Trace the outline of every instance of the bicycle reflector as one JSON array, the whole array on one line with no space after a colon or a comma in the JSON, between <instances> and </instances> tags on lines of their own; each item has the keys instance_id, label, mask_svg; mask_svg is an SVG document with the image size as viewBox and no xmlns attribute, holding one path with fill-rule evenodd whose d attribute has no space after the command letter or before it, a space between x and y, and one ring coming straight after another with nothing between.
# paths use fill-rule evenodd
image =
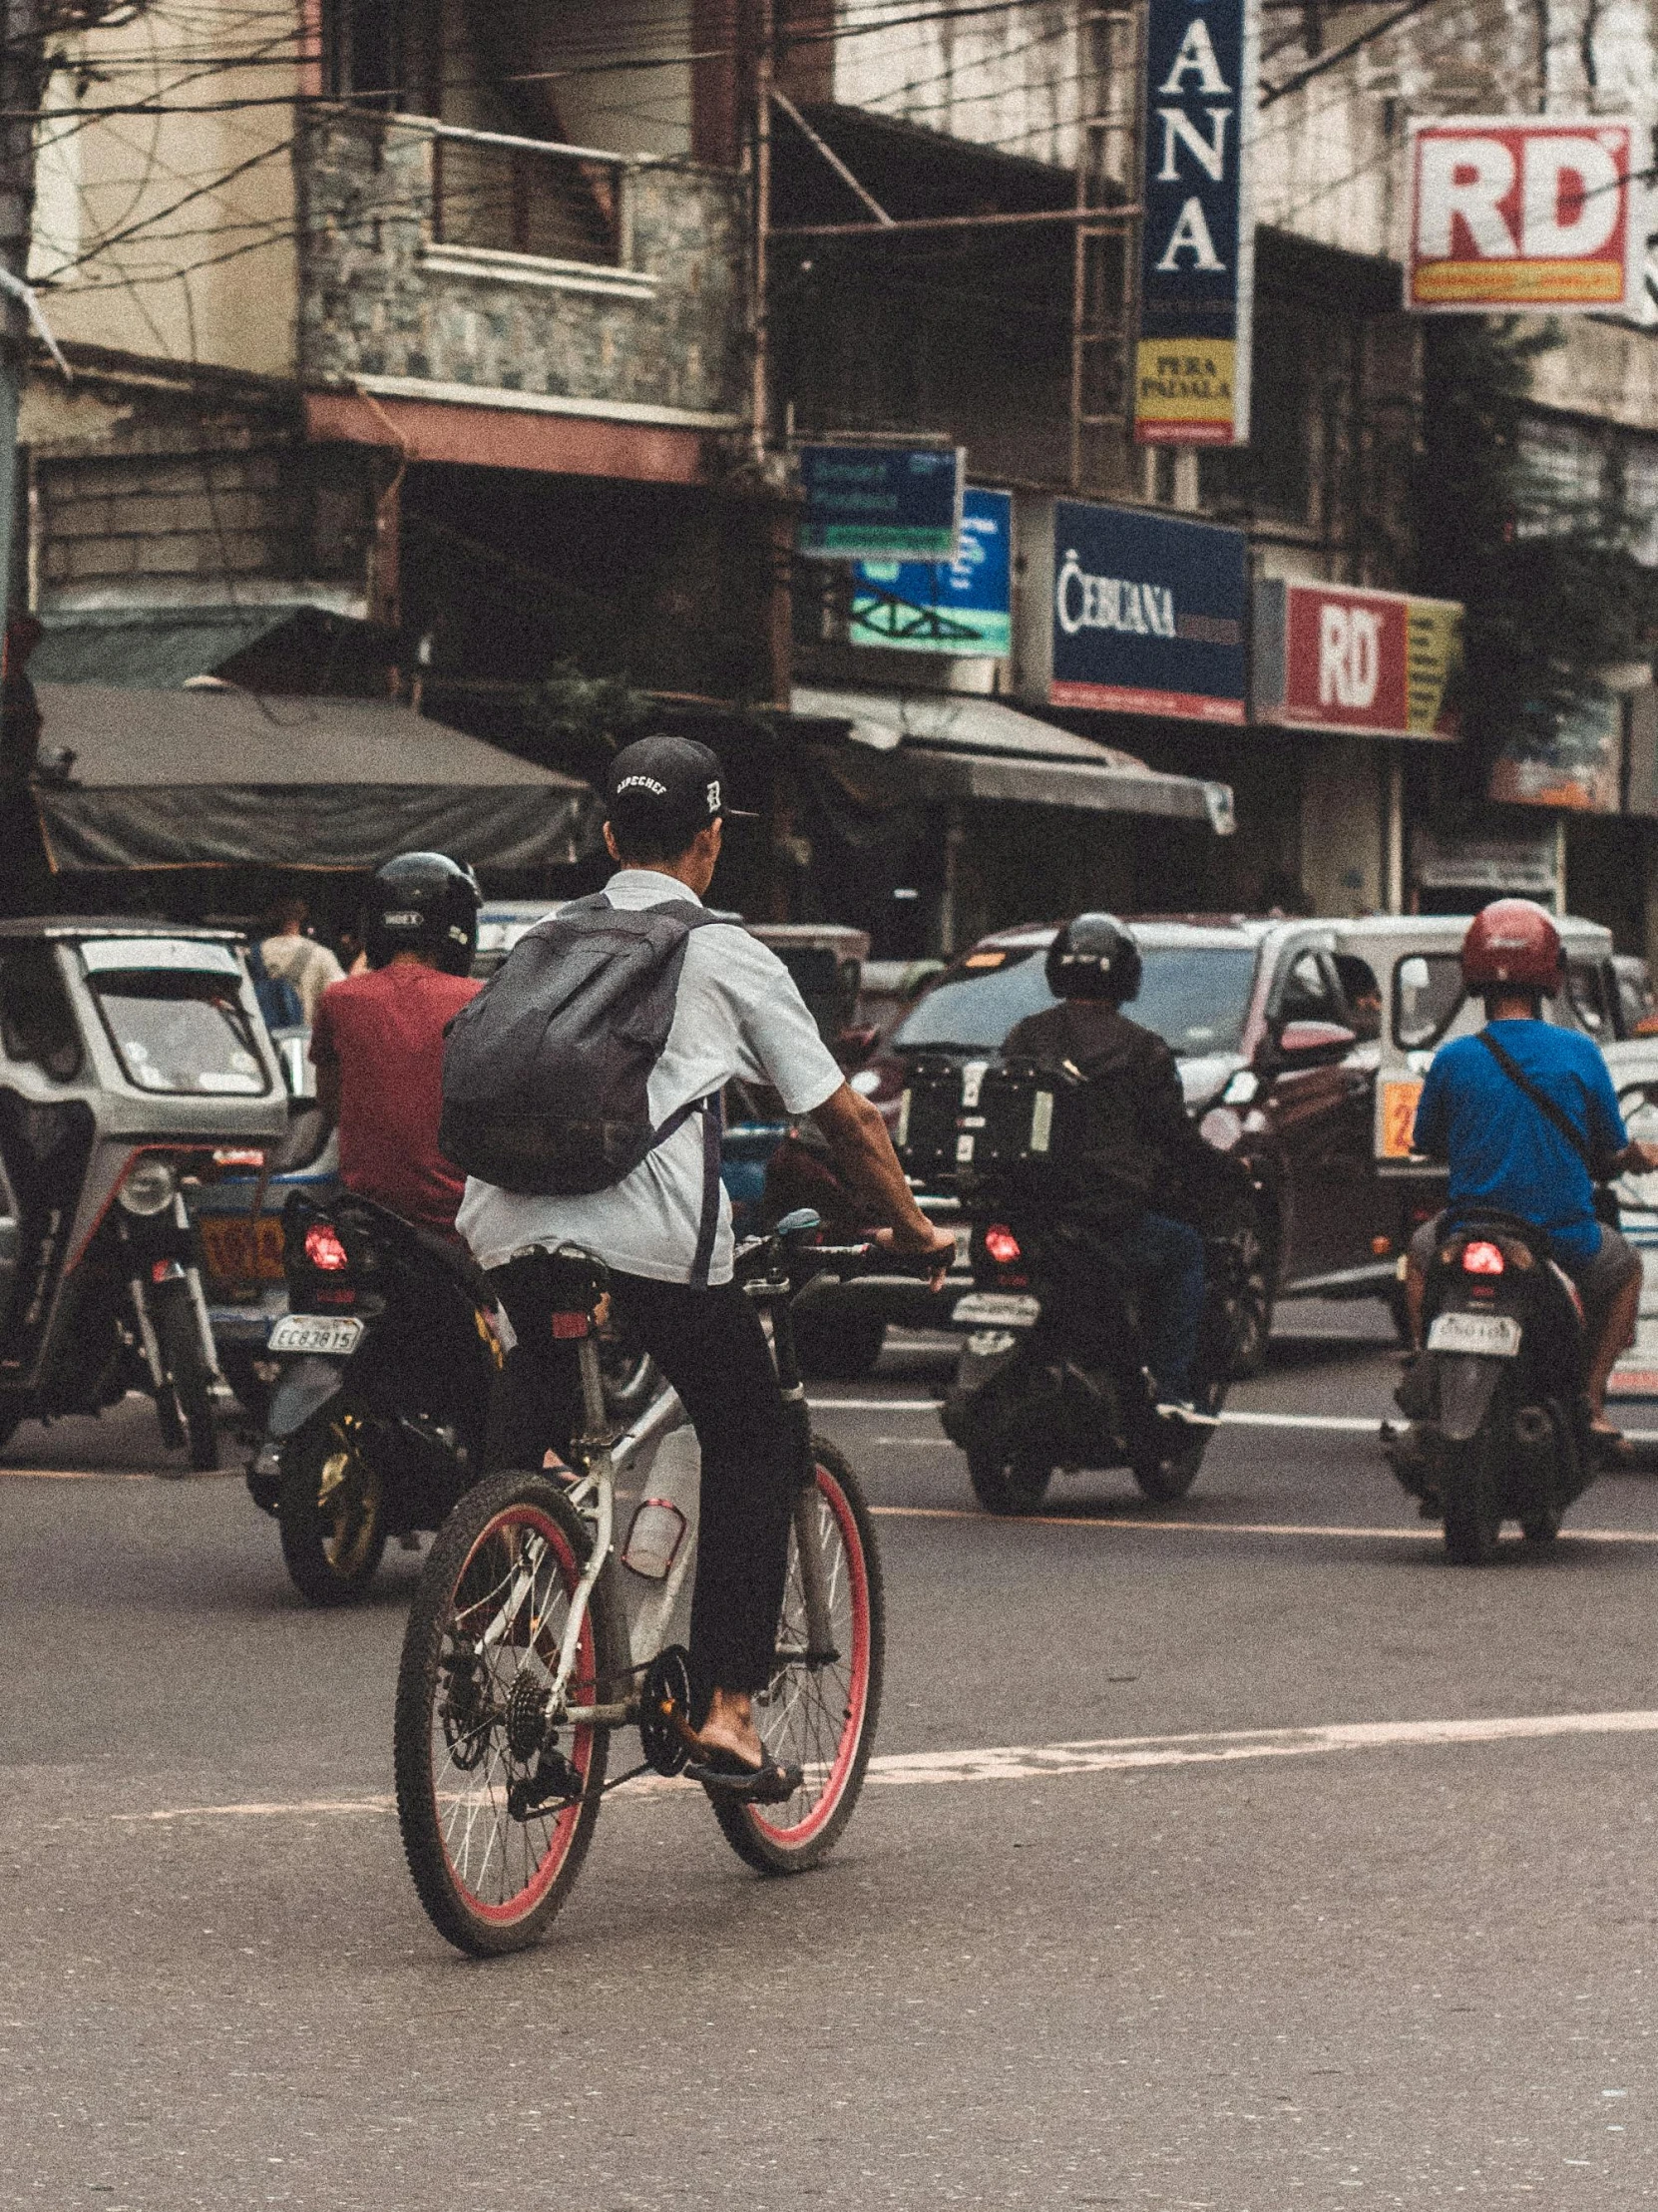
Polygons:
<instances>
[{"instance_id":1,"label":"bicycle reflector","mask_svg":"<svg viewBox=\"0 0 1658 2212\"><path fill-rule=\"evenodd\" d=\"M1495 1276L1504 1273L1505 1263L1502 1251L1495 1243L1487 1240L1473 1240L1463 1247L1461 1259L1462 1270L1470 1274Z\"/></svg>"},{"instance_id":2,"label":"bicycle reflector","mask_svg":"<svg viewBox=\"0 0 1658 2212\"><path fill-rule=\"evenodd\" d=\"M310 1265L322 1272L336 1272L345 1270L349 1264L349 1258L345 1245L334 1228L326 1223L315 1223L306 1230L303 1243L304 1255Z\"/></svg>"},{"instance_id":3,"label":"bicycle reflector","mask_svg":"<svg viewBox=\"0 0 1658 2212\"><path fill-rule=\"evenodd\" d=\"M995 1224L986 1230L985 1245L988 1254L998 1265L1011 1265L1022 1258L1022 1250L1017 1238L1011 1229L1003 1224Z\"/></svg>"}]
</instances>

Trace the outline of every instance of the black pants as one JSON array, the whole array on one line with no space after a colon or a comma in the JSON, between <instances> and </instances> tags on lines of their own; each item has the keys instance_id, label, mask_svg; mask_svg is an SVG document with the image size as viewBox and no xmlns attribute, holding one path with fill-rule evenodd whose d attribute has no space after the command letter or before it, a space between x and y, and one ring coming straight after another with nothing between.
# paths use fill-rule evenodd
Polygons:
<instances>
[{"instance_id":1,"label":"black pants","mask_svg":"<svg viewBox=\"0 0 1658 2212\"><path fill-rule=\"evenodd\" d=\"M613 1272L612 1293L618 1322L631 1340L650 1353L683 1402L698 1439L701 1461L699 1527L690 1629L692 1685L699 1715L713 1689L756 1691L770 1681L784 1587L793 1503L804 1471L797 1434L782 1398L758 1313L737 1285L695 1288ZM495 1390L485 1451L489 1469L539 1468L548 1447L566 1455L583 1418L577 1343L553 1340L546 1259L533 1253L490 1273L490 1283L505 1306L518 1341Z\"/></svg>"}]
</instances>

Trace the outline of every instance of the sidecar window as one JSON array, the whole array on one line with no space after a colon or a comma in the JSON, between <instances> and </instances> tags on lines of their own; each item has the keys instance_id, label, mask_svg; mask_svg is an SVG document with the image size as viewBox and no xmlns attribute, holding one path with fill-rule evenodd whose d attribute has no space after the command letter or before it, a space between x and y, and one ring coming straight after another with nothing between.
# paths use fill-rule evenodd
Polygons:
<instances>
[{"instance_id":1,"label":"sidecar window","mask_svg":"<svg viewBox=\"0 0 1658 2212\"><path fill-rule=\"evenodd\" d=\"M36 1066L57 1082L72 1082L81 1071L82 1053L75 1015L50 945L24 942L0 949L0 1046L10 1061Z\"/></svg>"},{"instance_id":2,"label":"sidecar window","mask_svg":"<svg viewBox=\"0 0 1658 2212\"><path fill-rule=\"evenodd\" d=\"M251 1096L267 1094L271 1086L231 980L219 974L183 971L109 970L88 975L107 1030L129 1080L142 1091L159 1094Z\"/></svg>"}]
</instances>

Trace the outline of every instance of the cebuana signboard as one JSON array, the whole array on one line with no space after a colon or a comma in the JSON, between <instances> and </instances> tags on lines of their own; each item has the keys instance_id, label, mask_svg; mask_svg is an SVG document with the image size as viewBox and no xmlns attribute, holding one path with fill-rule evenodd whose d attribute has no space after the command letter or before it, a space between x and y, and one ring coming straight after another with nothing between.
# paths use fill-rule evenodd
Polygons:
<instances>
[{"instance_id":1,"label":"cebuana signboard","mask_svg":"<svg viewBox=\"0 0 1658 2212\"><path fill-rule=\"evenodd\" d=\"M1057 499L1033 509L1026 534L1029 625L1021 687L1050 705L1240 724L1245 720L1246 540L1243 533L1151 512Z\"/></svg>"},{"instance_id":2,"label":"cebuana signboard","mask_svg":"<svg viewBox=\"0 0 1658 2212\"><path fill-rule=\"evenodd\" d=\"M1230 445L1248 442L1253 233L1245 191L1245 166L1255 78L1252 0L1149 0L1139 334L1136 350L1135 435L1140 443Z\"/></svg>"},{"instance_id":3,"label":"cebuana signboard","mask_svg":"<svg viewBox=\"0 0 1658 2212\"><path fill-rule=\"evenodd\" d=\"M1407 304L1417 310L1477 312L1533 308L1578 311L1637 308L1643 294L1647 195L1635 173L1643 166L1637 125L1628 119L1454 118L1413 126Z\"/></svg>"}]
</instances>

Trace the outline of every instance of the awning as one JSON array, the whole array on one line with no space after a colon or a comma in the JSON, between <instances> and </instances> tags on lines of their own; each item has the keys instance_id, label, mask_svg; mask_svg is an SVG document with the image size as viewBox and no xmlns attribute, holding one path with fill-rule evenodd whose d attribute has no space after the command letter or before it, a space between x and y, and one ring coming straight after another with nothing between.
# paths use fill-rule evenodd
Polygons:
<instances>
[{"instance_id":1,"label":"awning","mask_svg":"<svg viewBox=\"0 0 1658 2212\"><path fill-rule=\"evenodd\" d=\"M36 683L104 684L143 689L172 689L225 670L250 689L266 684L286 690L357 688L353 680L361 668L388 661L387 635L371 625L310 602L290 601L247 606L160 607L44 611L42 636L29 658L28 672ZM235 665L259 648L257 668Z\"/></svg>"},{"instance_id":2,"label":"awning","mask_svg":"<svg viewBox=\"0 0 1658 2212\"><path fill-rule=\"evenodd\" d=\"M577 862L598 849L600 808L593 789L390 702L352 698L255 696L232 689L167 691L44 683L36 686L43 718L42 759L72 751L64 781L44 771L32 786L50 864L57 871L249 864L324 870L373 867L400 850L439 849L480 867L517 868Z\"/></svg>"},{"instance_id":3,"label":"awning","mask_svg":"<svg viewBox=\"0 0 1658 2212\"><path fill-rule=\"evenodd\" d=\"M1199 820L1223 836L1235 828L1231 787L1222 783L1152 770L1133 756L1025 714L993 698L934 693L889 694L796 687L790 703L795 717L843 723L849 740L892 758L895 796L996 800Z\"/></svg>"}]
</instances>

